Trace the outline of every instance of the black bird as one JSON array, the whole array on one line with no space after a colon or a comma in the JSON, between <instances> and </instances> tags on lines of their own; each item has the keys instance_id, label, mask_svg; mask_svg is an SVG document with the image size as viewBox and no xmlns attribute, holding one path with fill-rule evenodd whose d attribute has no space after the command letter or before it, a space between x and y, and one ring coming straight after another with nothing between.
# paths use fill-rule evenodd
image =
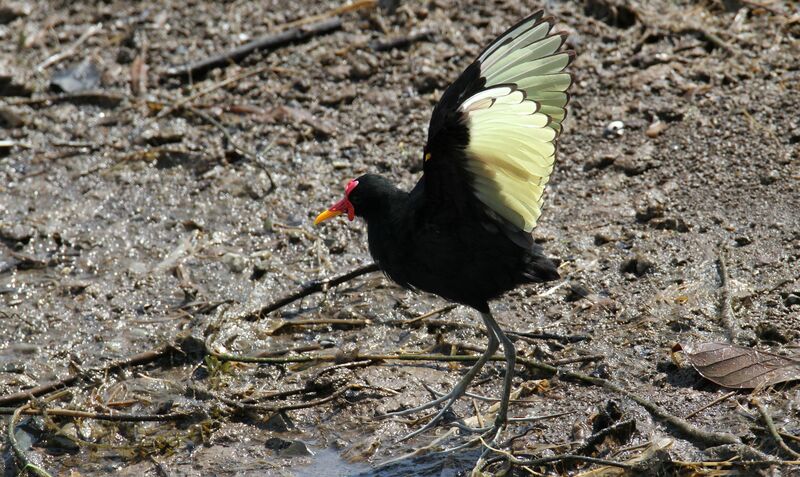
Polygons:
<instances>
[{"instance_id":1,"label":"black bird","mask_svg":"<svg viewBox=\"0 0 800 477\"><path fill-rule=\"evenodd\" d=\"M402 287L429 292L478 310L486 326L489 342L485 352L451 392L431 402L391 414L404 416L444 403L444 408L425 426L405 438L409 438L433 427L458 398L502 343L507 364L499 410L493 427L479 430L487 435L498 432L505 426L515 362L515 347L492 317L488 302L523 284L549 281L559 278L556 266L530 236L540 215L544 189L553 169L557 140L562 128L572 77L565 70L574 58L573 51L560 51L568 35L552 32L555 22L540 11L524 19L493 41L444 93L434 109L429 126L428 139L422 154L424 174L410 193L400 190L384 177L370 173L348 182L344 198L316 217L315 224L341 214L363 217L367 222L370 253L383 272Z\"/></svg>"}]
</instances>

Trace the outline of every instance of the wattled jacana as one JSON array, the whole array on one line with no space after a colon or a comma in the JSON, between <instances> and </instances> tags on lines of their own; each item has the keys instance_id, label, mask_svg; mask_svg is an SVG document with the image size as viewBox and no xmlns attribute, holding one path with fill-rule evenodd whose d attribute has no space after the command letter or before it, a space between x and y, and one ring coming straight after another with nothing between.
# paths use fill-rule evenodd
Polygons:
<instances>
[{"instance_id":1,"label":"wattled jacana","mask_svg":"<svg viewBox=\"0 0 800 477\"><path fill-rule=\"evenodd\" d=\"M348 182L344 198L316 217L315 224L344 213L352 220L356 215L367 220L369 251L383 272L402 287L429 292L478 310L486 326L489 339L487 349L451 392L421 406L390 414L408 415L446 402L444 408L425 426L410 435L408 439L434 426L461 395L501 343L507 363L499 409L493 427L479 430L487 435L501 430L506 420L515 362L515 347L491 315L488 301L522 284L558 279L556 267L530 235L541 213L544 188L554 167L556 144L566 112L571 75L564 71L574 58L573 51L560 51L567 34L551 32L555 22L540 11L519 22L491 43L445 92L434 109L423 154L423 175L411 192L404 192L379 175L367 174Z\"/></svg>"}]
</instances>

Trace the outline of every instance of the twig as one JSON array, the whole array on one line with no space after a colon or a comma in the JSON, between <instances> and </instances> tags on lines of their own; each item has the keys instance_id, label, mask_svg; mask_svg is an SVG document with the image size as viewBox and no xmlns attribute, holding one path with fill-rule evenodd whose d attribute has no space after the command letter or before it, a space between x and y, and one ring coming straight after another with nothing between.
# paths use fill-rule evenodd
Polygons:
<instances>
[{"instance_id":1,"label":"twig","mask_svg":"<svg viewBox=\"0 0 800 477\"><path fill-rule=\"evenodd\" d=\"M694 411L693 411L685 416L685 419L689 419L693 417L699 413L717 404L726 400L731 397L737 393L737 391L732 391L724 395L715 399L709 403L702 406Z\"/></svg>"},{"instance_id":2,"label":"twig","mask_svg":"<svg viewBox=\"0 0 800 477\"><path fill-rule=\"evenodd\" d=\"M22 449L20 448L16 438L16 426L21 414L26 410L27 405L15 409L8 424L7 439L21 470L22 475L27 474L42 477L51 477L51 475L43 469L30 462Z\"/></svg>"},{"instance_id":3,"label":"twig","mask_svg":"<svg viewBox=\"0 0 800 477\"><path fill-rule=\"evenodd\" d=\"M692 34L697 35L708 42L724 50L728 53L735 57L739 57L739 53L729 44L722 39L716 34L700 26L686 26L673 31L677 34Z\"/></svg>"},{"instance_id":4,"label":"twig","mask_svg":"<svg viewBox=\"0 0 800 477\"><path fill-rule=\"evenodd\" d=\"M428 361L473 363L479 359L481 355L460 355L426 354L409 353L405 354L360 354L343 356L337 355L298 356L290 357L263 357L234 355L225 353L220 353L212 349L208 349L209 354L223 361L227 361L247 363L276 364L310 363L364 361L388 361L392 360L401 361ZM505 361L504 355L493 355L488 361ZM535 362L517 357L517 364L530 364Z\"/></svg>"},{"instance_id":5,"label":"twig","mask_svg":"<svg viewBox=\"0 0 800 477\"><path fill-rule=\"evenodd\" d=\"M348 369L370 365L374 361L368 360L362 360L360 361L352 361L344 363L331 365L324 368L315 373L308 381L308 383L313 383L319 380L323 375L328 374L339 369ZM307 388L311 384L306 384Z\"/></svg>"},{"instance_id":6,"label":"twig","mask_svg":"<svg viewBox=\"0 0 800 477\"><path fill-rule=\"evenodd\" d=\"M304 286L299 290L281 298L267 305L256 311L251 312L241 318L250 321L261 319L270 313L296 301L317 292L327 291L329 288L334 287L358 277L379 270L378 265L374 263L361 267L339 276L328 279L316 280Z\"/></svg>"},{"instance_id":7,"label":"twig","mask_svg":"<svg viewBox=\"0 0 800 477\"><path fill-rule=\"evenodd\" d=\"M719 461L697 462L673 460L672 464L693 469L697 467L719 468L744 467L742 468L755 467L786 466L796 466L800 465L800 460L795 460L791 461L785 460L756 460L734 461Z\"/></svg>"},{"instance_id":8,"label":"twig","mask_svg":"<svg viewBox=\"0 0 800 477\"><path fill-rule=\"evenodd\" d=\"M114 414L89 412L69 409L57 408L49 408L45 411L27 406L19 413L26 415L41 415L45 412L50 415L100 420L118 422L139 422L170 421L179 420L193 417L197 414L180 412L163 414L130 414L122 413ZM7 415L19 412L21 408L0 407L0 415Z\"/></svg>"},{"instance_id":9,"label":"twig","mask_svg":"<svg viewBox=\"0 0 800 477\"><path fill-rule=\"evenodd\" d=\"M475 416L477 420L479 428L483 428L485 426L484 422L483 417L478 406L477 401L473 398L471 401L473 408L475 412Z\"/></svg>"},{"instance_id":10,"label":"twig","mask_svg":"<svg viewBox=\"0 0 800 477\"><path fill-rule=\"evenodd\" d=\"M209 342L206 342L206 350L208 354L222 361L249 363L273 364L315 363L330 362L347 363L355 361L424 361L472 363L480 359L480 354L468 355L456 355L413 353L387 354L363 354L343 355L339 354L327 355L281 357L271 357L235 355L216 351ZM538 368L545 367L549 370L557 368L527 358L518 356L516 360L517 364ZM503 362L507 360L504 355L494 355L488 359L494 362Z\"/></svg>"},{"instance_id":11,"label":"twig","mask_svg":"<svg viewBox=\"0 0 800 477\"><path fill-rule=\"evenodd\" d=\"M75 54L79 46L81 45L92 36L102 30L102 23L98 23L91 26L73 43L65 50L49 57L35 66L36 71L41 72L47 68Z\"/></svg>"},{"instance_id":12,"label":"twig","mask_svg":"<svg viewBox=\"0 0 800 477\"><path fill-rule=\"evenodd\" d=\"M561 288L565 286L569 283L569 280L565 280L551 287L543 292L536 295L535 296L536 298L545 297L551 295Z\"/></svg>"},{"instance_id":13,"label":"twig","mask_svg":"<svg viewBox=\"0 0 800 477\"><path fill-rule=\"evenodd\" d=\"M316 344L304 345L298 346L290 348L286 348L272 351L263 351L256 354L256 357L273 357L282 356L293 352L297 353L301 353L323 349L323 346L320 344L314 343Z\"/></svg>"},{"instance_id":14,"label":"twig","mask_svg":"<svg viewBox=\"0 0 800 477\"><path fill-rule=\"evenodd\" d=\"M378 40L371 42L369 46L371 47L373 51L378 52L388 51L394 49L401 49L406 48L412 44L421 41L429 40L433 34L429 31L421 31L409 35L393 38L386 40Z\"/></svg>"},{"instance_id":15,"label":"twig","mask_svg":"<svg viewBox=\"0 0 800 477\"><path fill-rule=\"evenodd\" d=\"M781 449L795 459L800 459L800 453L790 448L784 441L776 427L772 419L761 402L757 397L752 397L751 402L757 409L771 436Z\"/></svg>"},{"instance_id":16,"label":"twig","mask_svg":"<svg viewBox=\"0 0 800 477\"><path fill-rule=\"evenodd\" d=\"M569 358L566 358L550 361L547 363L555 366L559 366L567 364L577 363L592 362L596 362L601 361L605 359L605 355L589 355L587 356L581 356Z\"/></svg>"},{"instance_id":17,"label":"twig","mask_svg":"<svg viewBox=\"0 0 800 477\"><path fill-rule=\"evenodd\" d=\"M459 305L456 304L450 304L437 309L436 309L420 315L414 318L402 321L403 324L411 324L431 317L439 314L443 314L450 311L454 309Z\"/></svg>"},{"instance_id":18,"label":"twig","mask_svg":"<svg viewBox=\"0 0 800 477\"><path fill-rule=\"evenodd\" d=\"M371 8L378 4L378 0L356 0L339 7L337 7L320 14L307 17L291 22L285 25L285 28L300 26L334 16L336 16L366 8Z\"/></svg>"},{"instance_id":19,"label":"twig","mask_svg":"<svg viewBox=\"0 0 800 477\"><path fill-rule=\"evenodd\" d=\"M14 105L20 105L37 106L41 105L50 106L55 104L66 103L77 105L91 105L109 109L117 107L126 97L121 94L113 92L99 91L82 91L82 92L59 94L22 99L9 104Z\"/></svg>"},{"instance_id":20,"label":"twig","mask_svg":"<svg viewBox=\"0 0 800 477\"><path fill-rule=\"evenodd\" d=\"M363 326L368 325L372 322L366 319L348 319L326 318L321 318L317 319L295 320L286 320L282 321L276 326L268 330L268 334L276 334L286 328L294 327L327 325L331 326L336 325L340 326L344 325L349 326Z\"/></svg>"},{"instance_id":21,"label":"twig","mask_svg":"<svg viewBox=\"0 0 800 477\"><path fill-rule=\"evenodd\" d=\"M505 331L511 337L526 338L536 340L556 340L565 343L573 343L590 340L592 338L587 335L563 335L545 332L523 332Z\"/></svg>"},{"instance_id":22,"label":"twig","mask_svg":"<svg viewBox=\"0 0 800 477\"><path fill-rule=\"evenodd\" d=\"M305 402L276 405L256 404L243 403L217 394L209 390L192 387L191 389L197 393L209 396L230 406L239 411L279 412L309 408L324 404L333 400L339 397L347 391L355 389L363 389L365 386L351 384L337 390L331 394L325 397ZM309 390L303 390L303 392L309 392Z\"/></svg>"},{"instance_id":23,"label":"twig","mask_svg":"<svg viewBox=\"0 0 800 477\"><path fill-rule=\"evenodd\" d=\"M471 392L465 392L463 395L470 398L486 402L498 402L502 400L499 398L486 396ZM445 395L447 393L437 391L428 385L423 383L424 388L435 397L440 397ZM509 403L533 403L540 402L540 400L526 399L509 399ZM523 422L530 421L530 418L508 418L508 422ZM559 413L561 414L549 416L552 417L559 417L570 413ZM535 420L540 419L536 417Z\"/></svg>"},{"instance_id":24,"label":"twig","mask_svg":"<svg viewBox=\"0 0 800 477\"><path fill-rule=\"evenodd\" d=\"M590 453L609 436L627 427L635 429L635 419L630 419L624 421L618 422L599 431L586 438L583 444L574 451L575 454L583 455L584 454Z\"/></svg>"},{"instance_id":25,"label":"twig","mask_svg":"<svg viewBox=\"0 0 800 477\"><path fill-rule=\"evenodd\" d=\"M633 469L634 465L605 459L571 454L563 454L527 460L521 459L506 452L502 452L495 449L491 449L506 456L512 464L522 466L537 466L556 462L575 461L610 466L625 469ZM487 465L503 457L488 459L486 462Z\"/></svg>"},{"instance_id":26,"label":"twig","mask_svg":"<svg viewBox=\"0 0 800 477\"><path fill-rule=\"evenodd\" d=\"M778 431L780 436L797 442L800 443L800 436Z\"/></svg>"},{"instance_id":27,"label":"twig","mask_svg":"<svg viewBox=\"0 0 800 477\"><path fill-rule=\"evenodd\" d=\"M212 69L219 67L224 67L232 63L237 63L252 53L261 50L275 48L291 43L306 40L314 36L328 33L341 27L343 21L338 16L309 25L291 28L280 32L263 36L243 45L194 63L188 65L167 70L165 75L171 77L192 78L204 74Z\"/></svg>"}]
</instances>

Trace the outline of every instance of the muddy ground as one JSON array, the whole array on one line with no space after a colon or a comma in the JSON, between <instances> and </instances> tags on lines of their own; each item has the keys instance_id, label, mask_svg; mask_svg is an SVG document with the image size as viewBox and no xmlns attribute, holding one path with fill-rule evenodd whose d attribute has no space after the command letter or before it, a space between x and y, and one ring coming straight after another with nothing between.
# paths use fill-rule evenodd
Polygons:
<instances>
[{"instance_id":1,"label":"muddy ground","mask_svg":"<svg viewBox=\"0 0 800 477\"><path fill-rule=\"evenodd\" d=\"M464 475L475 466L477 450L389 461L425 445L448 429L444 426L401 444L395 440L426 421L376 420L379 413L419 404L431 397L422 385L448 390L466 367L458 363L360 360L356 356L407 353L475 354L486 342L473 311L461 307L408 324L402 322L447 304L435 297L402 290L375 272L305 298L253 321L253 312L319 278L332 277L369 263L364 223L341 220L313 228L313 216L339 198L347 180L368 170L383 173L409 189L418 178L428 117L441 92L497 33L543 5L524 1L493 1L480 6L452 1L357 3L335 29L190 78L170 75L171 70L292 26L342 6L339 2L274 2L77 2L11 1L0 10L0 397L76 375L61 392L41 394L29 407L139 415L189 413L167 421L123 423L55 415L18 418L14 437L28 461L55 475ZM516 338L520 356L605 378L682 418L729 392L669 356L672 345L726 340L724 296L730 296L739 343L785 354L797 353L800 340L800 119L800 11L795 1L625 2L588 0L545 4L578 53L568 120L536 237L550 254L562 260L560 282L518 289L492 305L499 322L510 331L556 334L548 339ZM653 454L648 473L676 474L716 470L751 475L792 475L792 466L751 468L688 464L741 457L676 431L628 398L601 388L520 365L514 387L522 392L512 416L564 415L509 427L514 452L539 457L575 452L620 461ZM771 458L792 459L766 432L746 389L687 419L700 429L730 433ZM783 384L757 393L792 451L800 451L800 388ZM338 361L275 364L231 362L207 352L300 359L305 356L336 356ZM92 93L53 91L58 73L88 60L94 67L78 85ZM17 472L7 433L10 413L31 398L2 399L5 476ZM502 363L492 363L480 374L473 391L495 397L502 378ZM574 463L534 467L539 473L576 474L601 467ZM452 418L470 418L491 404L462 398ZM615 423L622 429L586 449L588 436ZM144 363L111 364L156 349ZM619 134L606 128L612 120L625 123ZM455 435L443 443L454 446L467 438Z\"/></svg>"}]
</instances>

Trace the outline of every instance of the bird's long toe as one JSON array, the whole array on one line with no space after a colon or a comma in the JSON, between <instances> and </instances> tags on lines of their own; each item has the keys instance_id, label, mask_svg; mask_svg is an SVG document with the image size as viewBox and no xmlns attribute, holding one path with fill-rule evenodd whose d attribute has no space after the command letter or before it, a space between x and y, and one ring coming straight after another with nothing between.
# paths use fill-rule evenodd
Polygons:
<instances>
[{"instance_id":1,"label":"bird's long toe","mask_svg":"<svg viewBox=\"0 0 800 477\"><path fill-rule=\"evenodd\" d=\"M410 439L433 428L441 421L444 416L452 407L455 402L463 393L456 388L443 397L449 399L446 405L427 423L422 427L412 432L398 440L399 443Z\"/></svg>"}]
</instances>

